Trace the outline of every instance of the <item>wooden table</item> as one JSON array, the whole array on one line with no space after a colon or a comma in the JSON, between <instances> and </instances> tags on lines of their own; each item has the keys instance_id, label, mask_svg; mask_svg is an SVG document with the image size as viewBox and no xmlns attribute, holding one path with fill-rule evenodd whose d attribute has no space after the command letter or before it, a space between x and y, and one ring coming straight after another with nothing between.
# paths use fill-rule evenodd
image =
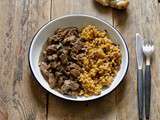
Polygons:
<instances>
[{"instance_id":1,"label":"wooden table","mask_svg":"<svg viewBox=\"0 0 160 120\"><path fill-rule=\"evenodd\" d=\"M153 61L152 68L152 87L151 110L151 120L160 120L160 51L160 5L157 0L130 0L130 4L127 11L119 11L109 8L103 7L91 0L0 0L0 65L0 120L4 119L15 120L138 120L137 107L137 93L136 68L135 45L135 33L138 32L142 34L145 38L154 40L156 50ZM57 17L68 14L72 14L75 13L79 13L92 15L109 22L119 30L123 35L128 45L130 56L130 64L128 74L116 90L110 94L98 100L87 102L76 102L66 101L56 97L46 92L33 78L28 65L28 49L33 36L40 27L45 23Z\"/></svg>"}]
</instances>

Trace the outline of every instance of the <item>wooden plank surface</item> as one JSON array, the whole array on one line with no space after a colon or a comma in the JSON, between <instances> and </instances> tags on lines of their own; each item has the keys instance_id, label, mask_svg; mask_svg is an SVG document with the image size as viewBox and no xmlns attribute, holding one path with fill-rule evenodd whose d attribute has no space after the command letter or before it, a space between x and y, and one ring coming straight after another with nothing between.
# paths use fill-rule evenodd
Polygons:
<instances>
[{"instance_id":1,"label":"wooden plank surface","mask_svg":"<svg viewBox=\"0 0 160 120\"><path fill-rule=\"evenodd\" d=\"M42 89L34 80L31 75L28 64L28 51L30 43L34 34L38 29L41 25L50 20L50 1L46 0L1 0L0 5L1 10L0 13L0 71L0 101L1 99L0 106L0 116L4 116L10 120L46 120L46 93Z\"/></svg>"},{"instance_id":2,"label":"wooden plank surface","mask_svg":"<svg viewBox=\"0 0 160 120\"><path fill-rule=\"evenodd\" d=\"M0 120L40 120L113 120L138 120L137 105L137 93L136 68L135 43L135 33L138 32L142 34L145 38L154 40L156 51L153 61L152 70L152 85L151 116L151 120L160 120L160 104L159 100L160 86L160 51L160 40L160 6L157 0L152 0L148 1L144 0L130 0L129 8L125 11L118 11L103 7L93 1L95 0L0 0L0 9L1 7L0 16L0 69ZM47 93L37 84L32 76L28 66L27 54L31 40L38 28L51 19L64 15L74 13L89 14L107 21L116 27L123 35L128 45L130 54L130 65L128 73L124 80L116 90L110 94L98 100L86 102L76 102L66 101Z\"/></svg>"},{"instance_id":3,"label":"wooden plank surface","mask_svg":"<svg viewBox=\"0 0 160 120\"><path fill-rule=\"evenodd\" d=\"M87 14L99 17L100 18L104 19L112 24L112 10L111 8L107 8L102 6L99 4L98 4L93 0L67 0L69 1L65 0L52 0L52 7L51 18L53 19L57 17L69 14Z\"/></svg>"},{"instance_id":4,"label":"wooden plank surface","mask_svg":"<svg viewBox=\"0 0 160 120\"><path fill-rule=\"evenodd\" d=\"M160 96L159 97L160 89L160 60L159 62L160 57L160 53L158 52L160 49L160 35L159 33L160 29L160 25L159 18L160 20L159 12L159 8L158 1L156 0L144 1L146 0L132 0L127 11L118 11L114 10L113 13L114 18L113 16L114 25L124 36L127 42L130 54L130 62L129 71L127 75L125 84L124 88L119 89L116 91L117 95L116 94L117 101L116 103L119 102L119 104L116 104L118 109L117 108L118 119L116 120L137 120L137 92L136 69L136 65L135 44L135 34L138 32L147 39L151 39L153 40L155 44L156 52L154 56L153 55L152 70L152 87L151 108L151 116L150 120L159 120L160 118L160 100L159 102ZM123 95L123 99L120 103L119 101L119 97ZM125 88L124 93L120 92Z\"/></svg>"}]
</instances>

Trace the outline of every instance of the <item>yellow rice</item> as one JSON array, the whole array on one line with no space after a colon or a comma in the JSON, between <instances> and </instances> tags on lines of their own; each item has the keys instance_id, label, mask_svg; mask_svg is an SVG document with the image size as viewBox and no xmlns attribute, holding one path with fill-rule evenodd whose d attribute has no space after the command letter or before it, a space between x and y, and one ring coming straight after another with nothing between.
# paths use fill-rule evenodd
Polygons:
<instances>
[{"instance_id":1,"label":"yellow rice","mask_svg":"<svg viewBox=\"0 0 160 120\"><path fill-rule=\"evenodd\" d=\"M84 70L82 74L81 72L80 79L81 80L79 80L82 86L83 90L81 90L79 94L82 95L87 96L96 95L100 94L102 90L104 87L108 87L112 83L114 78L118 71L120 67L121 61L121 55L119 46L114 43L110 40L108 35L105 31L101 31L96 28L95 26L89 25L82 29L81 38L85 39L85 46L87 49L86 55L83 58Z\"/></svg>"}]
</instances>

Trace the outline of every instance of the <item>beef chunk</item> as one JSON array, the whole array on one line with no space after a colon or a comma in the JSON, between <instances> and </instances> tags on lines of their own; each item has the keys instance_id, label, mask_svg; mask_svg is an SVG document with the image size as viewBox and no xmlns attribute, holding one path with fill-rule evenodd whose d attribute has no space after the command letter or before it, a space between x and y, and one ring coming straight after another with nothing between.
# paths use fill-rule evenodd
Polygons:
<instances>
[{"instance_id":1,"label":"beef chunk","mask_svg":"<svg viewBox=\"0 0 160 120\"><path fill-rule=\"evenodd\" d=\"M61 88L61 86L62 86L64 82L64 78L62 77L61 76L58 80L58 87Z\"/></svg>"},{"instance_id":2,"label":"beef chunk","mask_svg":"<svg viewBox=\"0 0 160 120\"><path fill-rule=\"evenodd\" d=\"M51 55L52 54L56 52L57 50L57 45L56 45L52 44L54 45L50 45L46 48L47 54Z\"/></svg>"},{"instance_id":3,"label":"beef chunk","mask_svg":"<svg viewBox=\"0 0 160 120\"><path fill-rule=\"evenodd\" d=\"M71 59L75 61L79 60L78 59L77 54L75 52L71 51L70 54Z\"/></svg>"},{"instance_id":4,"label":"beef chunk","mask_svg":"<svg viewBox=\"0 0 160 120\"><path fill-rule=\"evenodd\" d=\"M71 73L64 68L62 72L64 73L64 75L68 77L70 74Z\"/></svg>"},{"instance_id":5,"label":"beef chunk","mask_svg":"<svg viewBox=\"0 0 160 120\"><path fill-rule=\"evenodd\" d=\"M60 65L61 67L61 63L56 61L52 61L54 62L50 62L50 67L53 69L57 69Z\"/></svg>"},{"instance_id":6,"label":"beef chunk","mask_svg":"<svg viewBox=\"0 0 160 120\"><path fill-rule=\"evenodd\" d=\"M57 83L57 79L55 77L53 73L49 73L49 77L48 82L49 83L51 88L54 88L55 87Z\"/></svg>"},{"instance_id":7,"label":"beef chunk","mask_svg":"<svg viewBox=\"0 0 160 120\"><path fill-rule=\"evenodd\" d=\"M66 93L70 90L74 90L73 91L78 89L79 88L79 84L77 82L69 80L65 80L63 86L62 84L61 90L65 93Z\"/></svg>"},{"instance_id":8,"label":"beef chunk","mask_svg":"<svg viewBox=\"0 0 160 120\"><path fill-rule=\"evenodd\" d=\"M62 65L59 65L56 69L56 71L62 72L64 68Z\"/></svg>"},{"instance_id":9,"label":"beef chunk","mask_svg":"<svg viewBox=\"0 0 160 120\"><path fill-rule=\"evenodd\" d=\"M80 60L81 61L85 54L83 53L82 53L78 55L78 60Z\"/></svg>"},{"instance_id":10,"label":"beef chunk","mask_svg":"<svg viewBox=\"0 0 160 120\"><path fill-rule=\"evenodd\" d=\"M60 88L63 83L65 79L68 79L62 74L64 73L59 72L55 72L55 76L57 80L58 83L57 84Z\"/></svg>"},{"instance_id":11,"label":"beef chunk","mask_svg":"<svg viewBox=\"0 0 160 120\"><path fill-rule=\"evenodd\" d=\"M83 46L82 42L78 41L74 44L73 49L73 50L75 53L79 53L83 47Z\"/></svg>"},{"instance_id":12,"label":"beef chunk","mask_svg":"<svg viewBox=\"0 0 160 120\"><path fill-rule=\"evenodd\" d=\"M58 55L59 53L59 57L60 59L62 64L67 64L68 62L68 48L66 48L59 50L59 51Z\"/></svg>"},{"instance_id":13,"label":"beef chunk","mask_svg":"<svg viewBox=\"0 0 160 120\"><path fill-rule=\"evenodd\" d=\"M72 69L70 72L71 75L76 78L77 77L80 75L80 70L76 69Z\"/></svg>"},{"instance_id":14,"label":"beef chunk","mask_svg":"<svg viewBox=\"0 0 160 120\"><path fill-rule=\"evenodd\" d=\"M44 77L48 78L49 74L48 70L50 67L51 66L46 64L48 63L42 62L40 64L40 69L42 73L44 76Z\"/></svg>"},{"instance_id":15,"label":"beef chunk","mask_svg":"<svg viewBox=\"0 0 160 120\"><path fill-rule=\"evenodd\" d=\"M68 30L68 34L67 32L66 37L74 35L78 37L79 36L79 32L78 28L74 27L69 27Z\"/></svg>"},{"instance_id":16,"label":"beef chunk","mask_svg":"<svg viewBox=\"0 0 160 120\"><path fill-rule=\"evenodd\" d=\"M70 58L75 61L78 61L80 59L78 57L81 51L82 47L82 45L77 42L78 43L74 44L70 52Z\"/></svg>"},{"instance_id":17,"label":"beef chunk","mask_svg":"<svg viewBox=\"0 0 160 120\"><path fill-rule=\"evenodd\" d=\"M55 33L55 34L60 36L64 39L68 32L67 28L60 28L56 30Z\"/></svg>"},{"instance_id":18,"label":"beef chunk","mask_svg":"<svg viewBox=\"0 0 160 120\"><path fill-rule=\"evenodd\" d=\"M67 66L66 70L70 72L70 74L74 77L78 77L80 75L81 71L81 67L78 65L74 63L72 63L68 66Z\"/></svg>"},{"instance_id":19,"label":"beef chunk","mask_svg":"<svg viewBox=\"0 0 160 120\"><path fill-rule=\"evenodd\" d=\"M47 56L48 61L53 61L57 60L58 57L57 54L55 54Z\"/></svg>"},{"instance_id":20,"label":"beef chunk","mask_svg":"<svg viewBox=\"0 0 160 120\"><path fill-rule=\"evenodd\" d=\"M61 37L63 36L58 35L54 35L50 37L49 36L47 43L48 41L48 45L55 44L56 42L56 44L60 42L60 40L61 42L63 38Z\"/></svg>"},{"instance_id":21,"label":"beef chunk","mask_svg":"<svg viewBox=\"0 0 160 120\"><path fill-rule=\"evenodd\" d=\"M62 64L67 64L68 62L68 56L66 54L62 53L59 57L61 61Z\"/></svg>"},{"instance_id":22,"label":"beef chunk","mask_svg":"<svg viewBox=\"0 0 160 120\"><path fill-rule=\"evenodd\" d=\"M60 50L58 49L63 48L62 42L61 44L60 42L57 46L57 50Z\"/></svg>"},{"instance_id":23,"label":"beef chunk","mask_svg":"<svg viewBox=\"0 0 160 120\"><path fill-rule=\"evenodd\" d=\"M55 76L58 78L62 76L63 74L60 72L55 72Z\"/></svg>"},{"instance_id":24,"label":"beef chunk","mask_svg":"<svg viewBox=\"0 0 160 120\"><path fill-rule=\"evenodd\" d=\"M72 69L82 70L81 69L81 67L75 63L70 63L69 67L68 65L66 69L69 71Z\"/></svg>"},{"instance_id":25,"label":"beef chunk","mask_svg":"<svg viewBox=\"0 0 160 120\"><path fill-rule=\"evenodd\" d=\"M76 37L73 35L71 36L70 36L66 38L63 40L63 44L67 45L71 45L70 44L75 42L76 41Z\"/></svg>"}]
</instances>

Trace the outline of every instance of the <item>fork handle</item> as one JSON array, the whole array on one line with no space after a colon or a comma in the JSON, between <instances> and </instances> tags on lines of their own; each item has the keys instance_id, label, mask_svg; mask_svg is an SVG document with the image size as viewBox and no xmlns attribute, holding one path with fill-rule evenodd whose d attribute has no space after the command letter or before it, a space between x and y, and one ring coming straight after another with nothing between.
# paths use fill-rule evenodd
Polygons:
<instances>
[{"instance_id":1,"label":"fork handle","mask_svg":"<svg viewBox=\"0 0 160 120\"><path fill-rule=\"evenodd\" d=\"M150 104L151 90L151 72L150 65L146 65L145 68L145 115L147 120L149 120L150 114Z\"/></svg>"}]
</instances>

